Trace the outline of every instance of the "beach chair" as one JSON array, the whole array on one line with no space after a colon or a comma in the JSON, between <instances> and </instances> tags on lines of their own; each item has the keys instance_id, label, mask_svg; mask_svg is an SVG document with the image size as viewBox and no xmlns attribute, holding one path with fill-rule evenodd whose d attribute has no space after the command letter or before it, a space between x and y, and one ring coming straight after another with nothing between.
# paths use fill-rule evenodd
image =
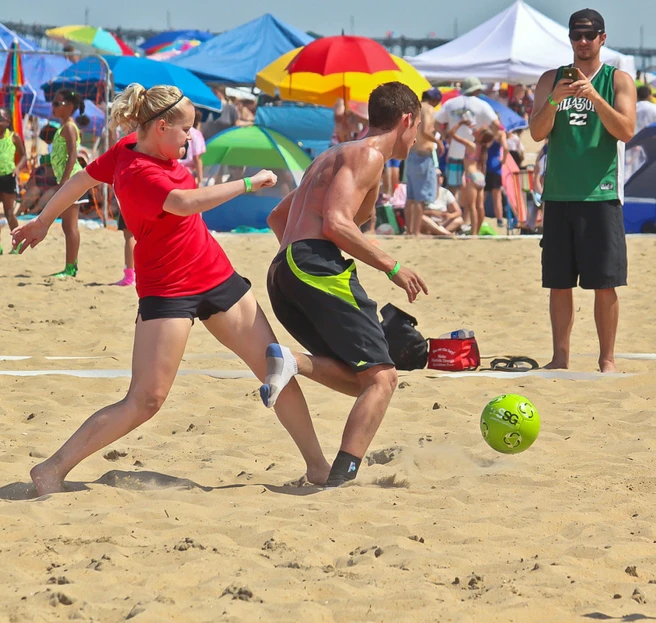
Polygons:
<instances>
[{"instance_id":1,"label":"beach chair","mask_svg":"<svg viewBox=\"0 0 656 623\"><path fill-rule=\"evenodd\" d=\"M509 204L516 215L516 219L509 209L507 216L508 234L511 235L517 229L525 228L528 220L528 195L533 193L533 168L520 169L512 158L507 158L503 166L502 181L504 190Z\"/></svg>"}]
</instances>

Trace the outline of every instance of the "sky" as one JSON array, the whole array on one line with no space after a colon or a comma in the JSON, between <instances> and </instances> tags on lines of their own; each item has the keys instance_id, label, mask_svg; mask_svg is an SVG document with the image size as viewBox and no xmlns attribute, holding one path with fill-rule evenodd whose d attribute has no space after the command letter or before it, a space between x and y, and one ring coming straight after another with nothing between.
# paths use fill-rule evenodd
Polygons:
<instances>
[{"instance_id":1,"label":"sky","mask_svg":"<svg viewBox=\"0 0 656 623\"><path fill-rule=\"evenodd\" d=\"M155 30L195 28L219 32L232 28L268 12L300 29L326 35L345 33L380 38L390 31L412 37L436 36L451 39L456 32L463 34L512 4L512 0L272 0L267 3L255 0L249 2L226 0L29 0L3 3L2 19L9 21L35 22L56 25L85 24L85 9L88 9L89 24L111 28L149 28ZM640 24L656 24L656 0L591 0L587 5L600 11L605 18L609 47L640 46ZM570 14L586 5L575 0L528 0L531 6L562 24L566 24ZM656 29L646 26L644 30L644 47L656 48Z\"/></svg>"}]
</instances>

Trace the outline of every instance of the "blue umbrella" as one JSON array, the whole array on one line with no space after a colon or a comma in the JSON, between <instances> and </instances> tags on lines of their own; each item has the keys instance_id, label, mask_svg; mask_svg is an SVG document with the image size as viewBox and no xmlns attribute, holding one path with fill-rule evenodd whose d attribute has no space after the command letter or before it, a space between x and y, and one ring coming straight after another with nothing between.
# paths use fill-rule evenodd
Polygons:
<instances>
[{"instance_id":1,"label":"blue umbrella","mask_svg":"<svg viewBox=\"0 0 656 623\"><path fill-rule=\"evenodd\" d=\"M177 87L198 107L218 112L222 110L222 104L207 85L186 69L172 65L166 62L154 61L146 58L126 56L107 56L105 57L113 76L116 91L124 90L130 83L138 83L148 88L158 85L172 85ZM98 102L104 100L107 77L106 69L98 58L88 57L69 67L57 77L42 85L47 100L52 100L57 90L63 87L74 91L86 99Z\"/></svg>"},{"instance_id":2,"label":"blue umbrella","mask_svg":"<svg viewBox=\"0 0 656 623\"><path fill-rule=\"evenodd\" d=\"M521 129L526 129L528 125L527 121L508 107L499 102L484 95L480 95L479 98L490 104L490 105L499 117L506 131L511 132Z\"/></svg>"}]
</instances>

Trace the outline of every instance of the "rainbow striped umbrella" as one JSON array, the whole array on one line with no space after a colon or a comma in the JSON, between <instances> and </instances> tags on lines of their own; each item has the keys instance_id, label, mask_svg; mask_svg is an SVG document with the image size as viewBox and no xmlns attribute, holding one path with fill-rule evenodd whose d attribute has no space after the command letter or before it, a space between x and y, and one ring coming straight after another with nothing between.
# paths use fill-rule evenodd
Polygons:
<instances>
[{"instance_id":1,"label":"rainbow striped umbrella","mask_svg":"<svg viewBox=\"0 0 656 623\"><path fill-rule=\"evenodd\" d=\"M90 26L74 25L70 25L46 30L46 35L50 38L65 44L71 44L82 52L106 54L104 55L135 56L134 51L123 41L118 37L112 33L103 29Z\"/></svg>"},{"instance_id":2,"label":"rainbow striped umbrella","mask_svg":"<svg viewBox=\"0 0 656 623\"><path fill-rule=\"evenodd\" d=\"M24 140L21 105L21 101L23 94L23 87L25 80L18 40L15 39L7 53L7 57L1 83L2 87L0 91L0 104L9 110L13 130Z\"/></svg>"},{"instance_id":3,"label":"rainbow striped umbrella","mask_svg":"<svg viewBox=\"0 0 656 623\"><path fill-rule=\"evenodd\" d=\"M168 60L194 47L196 47L202 43L201 41L197 40L181 41L181 40L163 47L159 51L148 56L149 59L163 61Z\"/></svg>"},{"instance_id":4,"label":"rainbow striped umbrella","mask_svg":"<svg viewBox=\"0 0 656 623\"><path fill-rule=\"evenodd\" d=\"M179 48L172 47L180 42L193 41L197 41L201 43L216 36L206 31L194 30L179 30L162 32L148 39L138 46L149 56L156 53L164 52Z\"/></svg>"}]
</instances>

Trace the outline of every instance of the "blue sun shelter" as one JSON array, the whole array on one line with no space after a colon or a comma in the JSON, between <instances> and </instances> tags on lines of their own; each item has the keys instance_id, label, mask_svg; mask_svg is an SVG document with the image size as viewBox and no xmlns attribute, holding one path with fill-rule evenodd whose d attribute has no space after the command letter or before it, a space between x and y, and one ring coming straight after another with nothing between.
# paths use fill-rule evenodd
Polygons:
<instances>
[{"instance_id":1,"label":"blue sun shelter","mask_svg":"<svg viewBox=\"0 0 656 623\"><path fill-rule=\"evenodd\" d=\"M238 228L250 228L259 230L267 228L266 219L276 205L299 184L304 172L311 163L311 159L301 147L290 139L277 132L257 126L229 128L218 134L207 143L207 150L203 157L203 163L209 184L224 183L253 175L261 169L271 169L278 177L278 184L273 188L263 189L255 193L242 195L202 215L209 229L217 231L232 231Z\"/></svg>"},{"instance_id":2,"label":"blue sun shelter","mask_svg":"<svg viewBox=\"0 0 656 623\"><path fill-rule=\"evenodd\" d=\"M656 188L654 184L654 177L656 173L656 123L643 129L626 144L626 151L625 184L624 189L625 199L623 211L625 230L627 234L640 233L656 234Z\"/></svg>"},{"instance_id":3,"label":"blue sun shelter","mask_svg":"<svg viewBox=\"0 0 656 623\"><path fill-rule=\"evenodd\" d=\"M240 85L250 85L255 83L256 74L284 54L296 48L306 45L313 41L313 37L279 20L271 14L266 14L261 17L221 34L171 59L172 64L189 70L204 81Z\"/></svg>"}]
</instances>

